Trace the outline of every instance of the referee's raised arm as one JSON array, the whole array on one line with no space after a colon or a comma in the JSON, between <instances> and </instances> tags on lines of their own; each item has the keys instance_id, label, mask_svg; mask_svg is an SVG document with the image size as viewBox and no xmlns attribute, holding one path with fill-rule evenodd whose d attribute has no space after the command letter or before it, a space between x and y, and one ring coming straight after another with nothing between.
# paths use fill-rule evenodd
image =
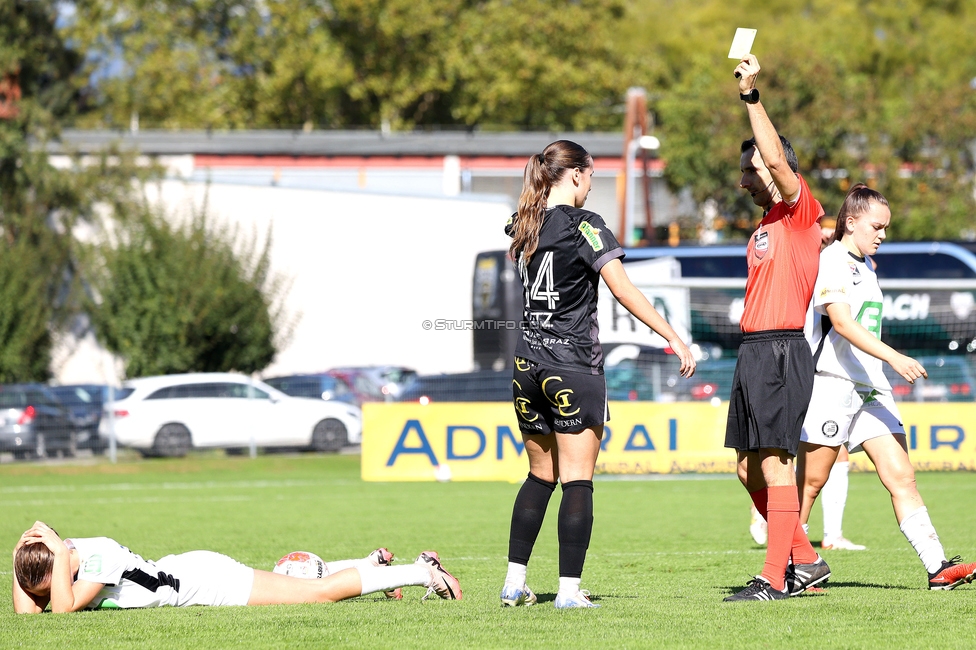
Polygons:
<instances>
[{"instance_id":1,"label":"referee's raised arm","mask_svg":"<svg viewBox=\"0 0 976 650\"><path fill-rule=\"evenodd\" d=\"M735 69L739 76L738 82L740 97L746 106L757 148L781 197L789 203L794 203L800 190L800 184L794 171L790 166L778 134L762 105L756 83L761 68L757 59L753 54L746 54Z\"/></svg>"}]
</instances>

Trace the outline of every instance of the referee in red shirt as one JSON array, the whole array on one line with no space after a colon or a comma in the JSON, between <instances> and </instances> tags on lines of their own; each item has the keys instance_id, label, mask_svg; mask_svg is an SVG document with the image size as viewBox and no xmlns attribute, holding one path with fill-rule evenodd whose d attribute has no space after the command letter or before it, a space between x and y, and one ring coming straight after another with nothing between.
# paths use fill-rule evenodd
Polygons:
<instances>
[{"instance_id":1,"label":"referee in red shirt","mask_svg":"<svg viewBox=\"0 0 976 650\"><path fill-rule=\"evenodd\" d=\"M759 99L756 80L761 68L755 56L748 54L735 67L741 99L746 106L754 137L742 143L740 186L751 193L754 202L765 212L747 247L748 274L744 312L739 325L745 334L738 355L729 407L725 446L736 449L738 475L760 513L768 522L768 548L762 573L725 601L786 599L828 579L831 570L811 545L799 521L799 505L793 463L812 390L815 369L811 351L802 331L818 272L821 233L819 221L824 211L798 172L797 158L789 142L777 133Z\"/></svg>"}]
</instances>

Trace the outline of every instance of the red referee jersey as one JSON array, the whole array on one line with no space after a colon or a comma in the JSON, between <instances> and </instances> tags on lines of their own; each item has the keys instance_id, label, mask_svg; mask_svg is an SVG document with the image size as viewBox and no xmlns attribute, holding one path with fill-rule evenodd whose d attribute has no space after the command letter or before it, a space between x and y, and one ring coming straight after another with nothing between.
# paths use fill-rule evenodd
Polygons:
<instances>
[{"instance_id":1,"label":"red referee jersey","mask_svg":"<svg viewBox=\"0 0 976 650\"><path fill-rule=\"evenodd\" d=\"M748 274L744 310L740 323L741 331L746 332L785 329L802 330L818 272L821 235L819 220L824 213L821 205L813 196L805 180L799 175L800 195L792 206L781 200L765 215L756 231L750 239L747 249Z\"/></svg>"}]
</instances>

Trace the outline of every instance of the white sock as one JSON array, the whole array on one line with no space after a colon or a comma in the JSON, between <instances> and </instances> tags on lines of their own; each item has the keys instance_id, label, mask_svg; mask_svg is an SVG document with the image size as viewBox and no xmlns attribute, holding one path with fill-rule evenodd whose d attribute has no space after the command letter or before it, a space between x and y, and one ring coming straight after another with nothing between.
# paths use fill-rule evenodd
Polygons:
<instances>
[{"instance_id":1,"label":"white sock","mask_svg":"<svg viewBox=\"0 0 976 650\"><path fill-rule=\"evenodd\" d=\"M927 508L922 506L905 517L900 524L900 529L916 551L919 557L929 574L933 574L940 570L946 558L943 547L927 512Z\"/></svg>"},{"instance_id":2,"label":"white sock","mask_svg":"<svg viewBox=\"0 0 976 650\"><path fill-rule=\"evenodd\" d=\"M375 567L370 562L368 566L355 566L360 575L363 595L374 592L387 591L400 587L409 586L428 586L431 580L431 575L427 565L414 563L398 566L383 566Z\"/></svg>"},{"instance_id":3,"label":"white sock","mask_svg":"<svg viewBox=\"0 0 976 650\"><path fill-rule=\"evenodd\" d=\"M823 540L830 540L842 537L842 525L844 512L846 505L849 483L849 462L836 462L831 469L827 481L821 490L820 497L823 513Z\"/></svg>"},{"instance_id":4,"label":"white sock","mask_svg":"<svg viewBox=\"0 0 976 650\"><path fill-rule=\"evenodd\" d=\"M332 561L326 562L327 570L327 575L335 573L345 569L364 567L376 567L369 558L359 558L361 559L356 559Z\"/></svg>"},{"instance_id":5,"label":"white sock","mask_svg":"<svg viewBox=\"0 0 976 650\"><path fill-rule=\"evenodd\" d=\"M521 587L525 585L526 579L527 565L509 562L507 575L505 581L506 586Z\"/></svg>"},{"instance_id":6,"label":"white sock","mask_svg":"<svg viewBox=\"0 0 976 650\"><path fill-rule=\"evenodd\" d=\"M579 586L581 582L580 578L559 577L559 586L558 593L568 596L575 595L579 590Z\"/></svg>"}]
</instances>

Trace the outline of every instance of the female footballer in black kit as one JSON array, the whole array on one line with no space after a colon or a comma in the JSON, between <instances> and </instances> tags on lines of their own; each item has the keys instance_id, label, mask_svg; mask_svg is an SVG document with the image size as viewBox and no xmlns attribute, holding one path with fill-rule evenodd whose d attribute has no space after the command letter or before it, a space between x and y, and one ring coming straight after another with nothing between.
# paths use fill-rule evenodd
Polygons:
<instances>
[{"instance_id":1,"label":"female footballer in black kit","mask_svg":"<svg viewBox=\"0 0 976 650\"><path fill-rule=\"evenodd\" d=\"M696 367L691 352L665 320L630 281L620 260L625 253L598 214L581 209L590 190L594 161L581 145L563 140L548 145L542 153L532 156L526 166L518 210L505 230L513 239L510 251L523 283L524 314L522 335L517 343L513 387L514 406L529 462L529 473L515 500L509 544L509 569L500 599L505 606L532 605L538 600L525 583L526 567L557 480L562 483L563 493L558 519L560 586L555 601L556 608L596 607L578 587L593 524L592 480L605 423L609 418L601 347L598 339L597 292L601 276L619 302L647 326L666 339L680 361L680 374L690 378Z\"/></svg>"}]
</instances>

